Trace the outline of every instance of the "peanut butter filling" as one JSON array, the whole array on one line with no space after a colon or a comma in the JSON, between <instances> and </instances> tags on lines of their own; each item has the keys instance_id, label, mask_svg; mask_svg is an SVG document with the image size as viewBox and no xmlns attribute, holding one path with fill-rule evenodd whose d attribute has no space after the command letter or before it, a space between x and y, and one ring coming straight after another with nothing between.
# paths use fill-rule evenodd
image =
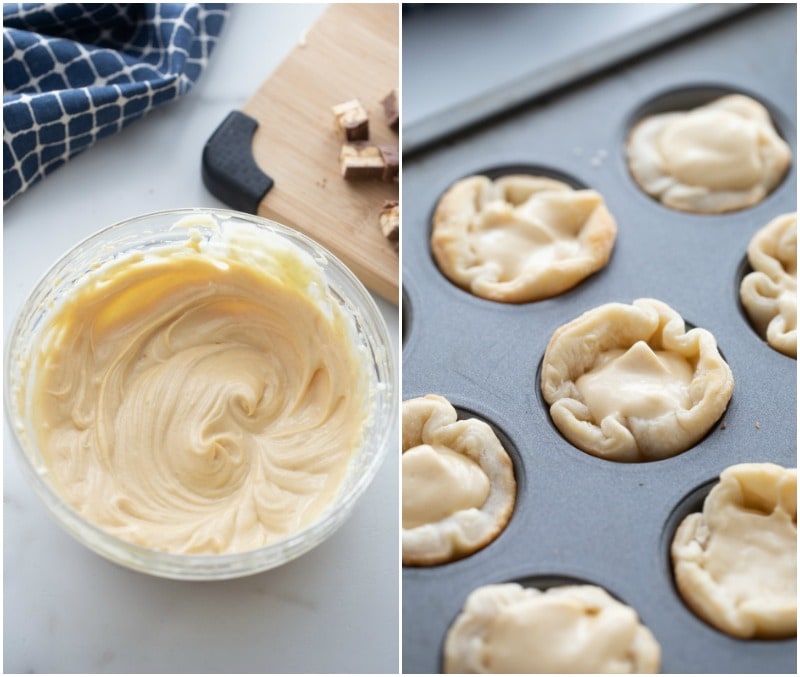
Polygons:
<instances>
[{"instance_id":1,"label":"peanut butter filling","mask_svg":"<svg viewBox=\"0 0 800 677\"><path fill-rule=\"evenodd\" d=\"M410 529L439 521L461 510L478 509L485 503L490 491L489 479L478 463L466 456L455 452L445 446L422 444L402 453L403 486L403 529Z\"/></svg>"},{"instance_id":2,"label":"peanut butter filling","mask_svg":"<svg viewBox=\"0 0 800 677\"><path fill-rule=\"evenodd\" d=\"M487 671L494 674L508 673L517 674L529 672L531 652L539 656L538 672L560 672L566 662L575 668L575 672L593 672L596 667L611 665L625 655L624 647L630 645L637 627L636 614L630 608L612 607L605 611L602 619L579 605L545 597L532 598L513 607L502 610L492 624L486 638L485 650Z\"/></svg>"},{"instance_id":3,"label":"peanut butter filling","mask_svg":"<svg viewBox=\"0 0 800 677\"><path fill-rule=\"evenodd\" d=\"M599 194L593 191L564 191L555 190L532 197L521 206L502 201L490 202L475 223L471 245L476 255L475 265L484 265L488 262L494 262L500 267L498 281L503 282L525 275L527 271L535 271L580 254L581 244L576 238L594 210L602 206L603 202Z\"/></svg>"},{"instance_id":4,"label":"peanut butter filling","mask_svg":"<svg viewBox=\"0 0 800 677\"><path fill-rule=\"evenodd\" d=\"M759 181L764 166L758 153L758 129L737 114L723 110L700 109L678 118L664 128L658 144L668 170L672 176L684 184L702 186L715 190L744 190Z\"/></svg>"},{"instance_id":5,"label":"peanut butter filling","mask_svg":"<svg viewBox=\"0 0 800 677\"><path fill-rule=\"evenodd\" d=\"M202 253L196 243L170 252L134 256L97 272L76 288L49 321L35 357L36 380L30 413L51 481L63 498L92 523L121 538L148 548L175 553L211 554L245 551L268 545L308 526L332 503L360 441L366 417L367 387L364 363L355 346L352 328L335 303L324 300L321 272L306 254L285 247L253 254L258 264L230 255Z\"/></svg>"},{"instance_id":6,"label":"peanut butter filling","mask_svg":"<svg viewBox=\"0 0 800 677\"><path fill-rule=\"evenodd\" d=\"M689 408L692 404L688 390L694 371L689 361L680 355L669 351L654 351L645 341L638 341L628 350L616 349L601 353L593 369L577 379L576 386L588 408L598 422L609 416L619 419L625 419L629 417L653 418L672 411Z\"/></svg>"}]
</instances>

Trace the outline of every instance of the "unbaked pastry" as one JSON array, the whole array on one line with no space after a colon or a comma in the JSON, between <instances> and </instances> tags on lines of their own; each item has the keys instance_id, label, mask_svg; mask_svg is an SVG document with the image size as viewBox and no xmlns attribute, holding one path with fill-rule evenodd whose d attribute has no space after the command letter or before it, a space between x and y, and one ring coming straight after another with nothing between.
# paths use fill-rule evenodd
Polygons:
<instances>
[{"instance_id":1,"label":"unbaked pastry","mask_svg":"<svg viewBox=\"0 0 800 677\"><path fill-rule=\"evenodd\" d=\"M651 461L673 456L688 449L703 437L723 413L732 394L734 384L731 370L719 353L713 334L698 327L687 332L682 317L665 303L652 299L638 299L631 304L611 303L590 310L555 331L548 345L542 366L541 389L555 424L571 443L590 454L615 461Z\"/></svg>"},{"instance_id":2,"label":"unbaked pastry","mask_svg":"<svg viewBox=\"0 0 800 677\"><path fill-rule=\"evenodd\" d=\"M707 496L701 513L688 514L676 532L671 549L676 584L683 598L698 616L722 631L740 638L784 638L796 636L797 618L797 527L796 523L797 471L768 463L748 463L729 467L720 475L720 481Z\"/></svg>"},{"instance_id":3,"label":"unbaked pastry","mask_svg":"<svg viewBox=\"0 0 800 677\"><path fill-rule=\"evenodd\" d=\"M444 673L496 674L503 673L656 673L660 663L660 646L632 608L614 599L602 588L590 585L575 585L556 587L543 591L510 583L480 587L470 594L463 610L447 633L444 649Z\"/></svg>"},{"instance_id":4,"label":"unbaked pastry","mask_svg":"<svg viewBox=\"0 0 800 677\"><path fill-rule=\"evenodd\" d=\"M592 190L576 190L565 183L548 178L522 175L508 175L493 181L485 176L471 176L456 182L441 198L435 212L431 242L433 253L442 272L454 283L480 297L496 301L515 303L533 301L557 295L573 287L589 275L604 267L609 259L616 238L616 224L599 193Z\"/></svg>"},{"instance_id":5,"label":"unbaked pastry","mask_svg":"<svg viewBox=\"0 0 800 677\"><path fill-rule=\"evenodd\" d=\"M496 538L509 521L515 503L516 487L512 463L506 451L489 425L476 419L457 420L457 413L451 404L442 396L429 395L403 402L402 474L403 478L403 565L432 565L451 561L475 552Z\"/></svg>"},{"instance_id":6,"label":"unbaked pastry","mask_svg":"<svg viewBox=\"0 0 800 677\"><path fill-rule=\"evenodd\" d=\"M787 171L792 158L789 146L777 133L767 110L763 105L747 96L736 94L722 97L708 104L687 111L671 112L645 117L631 131L626 150L630 172L640 188L669 207L683 211L702 213L719 213L741 209L758 203L777 186Z\"/></svg>"},{"instance_id":7,"label":"unbaked pastry","mask_svg":"<svg viewBox=\"0 0 800 677\"><path fill-rule=\"evenodd\" d=\"M797 216L795 212L777 217L755 234L748 247L748 259L753 271L743 279L740 289L741 302L756 329L773 348L791 357L797 357L797 290L796 271L797 249Z\"/></svg>"}]
</instances>

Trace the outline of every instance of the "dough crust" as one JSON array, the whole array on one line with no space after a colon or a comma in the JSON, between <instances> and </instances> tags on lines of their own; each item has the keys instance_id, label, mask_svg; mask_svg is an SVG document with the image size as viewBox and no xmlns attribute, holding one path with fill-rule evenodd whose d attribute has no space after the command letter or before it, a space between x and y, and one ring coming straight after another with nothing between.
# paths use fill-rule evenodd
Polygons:
<instances>
[{"instance_id":1,"label":"dough crust","mask_svg":"<svg viewBox=\"0 0 800 677\"><path fill-rule=\"evenodd\" d=\"M635 126L629 137L626 150L629 169L639 187L666 206L683 211L701 213L720 213L742 209L758 203L779 184L791 163L792 158L789 146L778 134L765 107L750 97L736 94L722 97L710 103L688 111L672 112L646 117Z\"/></svg>"},{"instance_id":2,"label":"dough crust","mask_svg":"<svg viewBox=\"0 0 800 677\"><path fill-rule=\"evenodd\" d=\"M403 565L433 565L451 561L471 554L494 540L508 523L515 504L516 486L511 459L489 425L476 419L457 420L457 413L451 404L442 396L428 395L403 402L403 429L402 450L404 458L403 504L404 523L407 519L407 504L418 497L409 494L420 478L409 479L406 474L405 455L425 445L447 449L477 464L488 479L489 491L482 505L458 510L431 522L410 528L402 528ZM441 500L451 501L450 497L439 493ZM424 483L416 485L422 490L426 489ZM434 495L436 487L427 487Z\"/></svg>"},{"instance_id":3,"label":"dough crust","mask_svg":"<svg viewBox=\"0 0 800 677\"><path fill-rule=\"evenodd\" d=\"M616 238L616 224L599 193L592 190L575 190L565 183L548 178L522 175L508 175L493 181L485 176L471 176L456 182L440 199L434 217L431 244L434 256L441 270L452 282L480 297L501 302L516 303L540 300L561 294L607 264Z\"/></svg>"},{"instance_id":4,"label":"dough crust","mask_svg":"<svg viewBox=\"0 0 800 677\"><path fill-rule=\"evenodd\" d=\"M671 549L676 584L684 600L697 615L721 631L740 638L784 638L797 636L797 527L796 523L797 471L768 463L749 463L729 467L721 474L719 483L711 491L705 501L702 512L686 516L676 532Z\"/></svg>"},{"instance_id":5,"label":"dough crust","mask_svg":"<svg viewBox=\"0 0 800 677\"><path fill-rule=\"evenodd\" d=\"M664 303L653 299L638 299L631 304L611 303L590 310L555 331L546 350L542 368L541 387L554 423L570 442L587 453L610 460L631 462L663 459L685 451L701 439L722 415L733 392L734 382L730 368L720 355L713 334L698 328L687 331L680 315Z\"/></svg>"},{"instance_id":6,"label":"dough crust","mask_svg":"<svg viewBox=\"0 0 800 677\"><path fill-rule=\"evenodd\" d=\"M766 338L770 346L786 355L797 358L797 288L796 273L797 251L797 213L791 213L777 217L755 234L748 247L748 259L753 271L743 279L740 289L741 302L757 331Z\"/></svg>"},{"instance_id":7,"label":"dough crust","mask_svg":"<svg viewBox=\"0 0 800 677\"><path fill-rule=\"evenodd\" d=\"M468 598L464 608L448 632L444 648L444 673L529 673L603 673L610 674L656 673L660 664L660 646L632 608L614 599L602 588L589 585L556 586L545 591L510 583L477 588Z\"/></svg>"}]
</instances>

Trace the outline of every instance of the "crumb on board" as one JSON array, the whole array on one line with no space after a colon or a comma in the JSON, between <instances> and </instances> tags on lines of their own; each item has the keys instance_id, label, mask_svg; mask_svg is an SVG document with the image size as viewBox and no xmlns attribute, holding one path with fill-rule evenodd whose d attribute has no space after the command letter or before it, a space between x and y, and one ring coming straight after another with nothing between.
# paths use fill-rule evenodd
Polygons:
<instances>
[{"instance_id":1,"label":"crumb on board","mask_svg":"<svg viewBox=\"0 0 800 677\"><path fill-rule=\"evenodd\" d=\"M761 427L761 423L758 421L755 422L755 427L756 429L760 429Z\"/></svg>"}]
</instances>

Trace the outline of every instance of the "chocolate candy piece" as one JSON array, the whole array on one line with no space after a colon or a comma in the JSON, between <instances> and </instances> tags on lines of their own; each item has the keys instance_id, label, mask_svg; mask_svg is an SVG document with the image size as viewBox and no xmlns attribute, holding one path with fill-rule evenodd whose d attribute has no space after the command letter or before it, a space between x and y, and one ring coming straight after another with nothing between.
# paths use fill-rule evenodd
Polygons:
<instances>
[{"instance_id":1,"label":"chocolate candy piece","mask_svg":"<svg viewBox=\"0 0 800 677\"><path fill-rule=\"evenodd\" d=\"M389 127L395 131L399 131L399 110L397 90L393 89L381 102L384 108L386 123Z\"/></svg>"},{"instance_id":2,"label":"chocolate candy piece","mask_svg":"<svg viewBox=\"0 0 800 677\"><path fill-rule=\"evenodd\" d=\"M398 201L394 200L385 200L384 204L379 216L379 223L384 236L391 241L397 241L399 237L400 218Z\"/></svg>"},{"instance_id":3,"label":"chocolate candy piece","mask_svg":"<svg viewBox=\"0 0 800 677\"><path fill-rule=\"evenodd\" d=\"M332 108L336 121L348 141L367 140L369 137L369 123L368 114L358 99L354 99L337 105Z\"/></svg>"},{"instance_id":4,"label":"chocolate candy piece","mask_svg":"<svg viewBox=\"0 0 800 677\"><path fill-rule=\"evenodd\" d=\"M342 176L347 180L380 179L384 175L385 165L380 149L376 145L361 141L343 144L340 153L340 167Z\"/></svg>"},{"instance_id":5,"label":"chocolate candy piece","mask_svg":"<svg viewBox=\"0 0 800 677\"><path fill-rule=\"evenodd\" d=\"M398 175L399 167L399 152L397 146L379 145L378 147L384 163L384 170L381 178L385 181L391 181Z\"/></svg>"}]
</instances>

